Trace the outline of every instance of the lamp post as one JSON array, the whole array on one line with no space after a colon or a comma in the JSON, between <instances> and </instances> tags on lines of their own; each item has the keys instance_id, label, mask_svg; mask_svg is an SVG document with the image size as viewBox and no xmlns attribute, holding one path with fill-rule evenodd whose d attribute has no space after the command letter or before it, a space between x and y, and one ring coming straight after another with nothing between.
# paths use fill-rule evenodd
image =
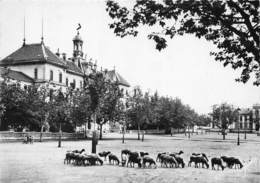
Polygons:
<instances>
[{"instance_id":1,"label":"lamp post","mask_svg":"<svg viewBox=\"0 0 260 183\"><path fill-rule=\"evenodd\" d=\"M247 136L246 135L246 128L244 131L244 138L246 141Z\"/></svg>"},{"instance_id":2,"label":"lamp post","mask_svg":"<svg viewBox=\"0 0 260 183\"><path fill-rule=\"evenodd\" d=\"M239 116L240 118L239 114L240 108L237 109L238 115L238 131L237 144L239 147L240 143L240 120Z\"/></svg>"},{"instance_id":3,"label":"lamp post","mask_svg":"<svg viewBox=\"0 0 260 183\"><path fill-rule=\"evenodd\" d=\"M61 123L60 121L59 128L59 135L58 146L60 149L61 145L61 138L62 134L61 127Z\"/></svg>"}]
</instances>

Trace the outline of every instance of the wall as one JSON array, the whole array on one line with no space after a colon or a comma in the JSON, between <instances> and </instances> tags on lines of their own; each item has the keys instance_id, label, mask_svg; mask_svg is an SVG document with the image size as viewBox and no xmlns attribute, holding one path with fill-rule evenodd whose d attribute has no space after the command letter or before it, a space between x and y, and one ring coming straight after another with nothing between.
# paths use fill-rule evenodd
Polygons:
<instances>
[{"instance_id":1,"label":"wall","mask_svg":"<svg viewBox=\"0 0 260 183\"><path fill-rule=\"evenodd\" d=\"M34 64L32 65L21 65L9 66L10 69L13 70L22 72L32 78L34 78L34 69L37 68L38 70L38 79L44 79L45 75L44 71L45 67L45 64Z\"/></svg>"},{"instance_id":2,"label":"wall","mask_svg":"<svg viewBox=\"0 0 260 183\"><path fill-rule=\"evenodd\" d=\"M53 82L55 83L59 83L59 73L62 73L62 84L65 85L65 76L66 74L65 69L49 64L45 64L45 79L49 81L50 79L50 72L52 69L53 73Z\"/></svg>"},{"instance_id":3,"label":"wall","mask_svg":"<svg viewBox=\"0 0 260 183\"><path fill-rule=\"evenodd\" d=\"M15 132L5 131L1 131L0 134L0 142L14 142L21 141L21 142L25 139L27 135L33 137L34 141L39 141L40 139L40 132ZM84 139L85 136L84 133L67 133L63 132L62 135L62 139L65 140L71 140ZM43 141L50 140L58 140L60 134L58 133L45 132L43 133L42 134L42 139ZM92 135L93 134L89 131L86 132L87 137L91 137Z\"/></svg>"},{"instance_id":4,"label":"wall","mask_svg":"<svg viewBox=\"0 0 260 183\"><path fill-rule=\"evenodd\" d=\"M83 85L83 77L81 76L76 75L69 73L67 73L66 76L68 79L69 86L71 82L72 84L74 79L75 79L76 83L76 88L80 88L80 82L82 82L82 87ZM66 77L64 80L66 81Z\"/></svg>"}]
</instances>

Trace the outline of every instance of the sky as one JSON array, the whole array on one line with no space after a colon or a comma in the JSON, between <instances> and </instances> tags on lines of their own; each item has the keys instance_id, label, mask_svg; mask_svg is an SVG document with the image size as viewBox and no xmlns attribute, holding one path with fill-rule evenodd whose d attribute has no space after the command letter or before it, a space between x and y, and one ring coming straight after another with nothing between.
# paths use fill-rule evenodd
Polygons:
<instances>
[{"instance_id":1,"label":"sky","mask_svg":"<svg viewBox=\"0 0 260 183\"><path fill-rule=\"evenodd\" d=\"M97 61L98 66L104 68L111 69L115 68L132 86L130 87L139 86L145 91L153 92L158 91L159 95L180 98L184 104L188 104L196 111L201 114L207 114L211 112L213 104L219 104L225 102L233 104L235 107L246 108L252 107L253 104L260 103L260 87L253 86L251 80L245 84L235 82L235 79L239 76L240 72L227 67L223 67L222 63L216 61L208 54L216 48L213 44L203 39L198 39L191 35L177 36L167 42L168 47L160 52L155 49L155 43L151 40L147 39L146 29L142 29L140 35L133 37L120 38L115 36L112 29L109 29L108 24L112 22L105 9L105 0L9 0L0 0L0 59L2 59L21 47L24 33L24 16L25 18L25 35L27 44L34 43L40 43L42 31L42 18L43 20L43 27L44 43L55 53L59 47L60 52L65 52L68 56L72 56L72 40L76 33L76 29L79 22L82 26L80 33L84 41L83 50L87 57ZM130 6L133 2L121 0L124 5Z\"/></svg>"}]
</instances>

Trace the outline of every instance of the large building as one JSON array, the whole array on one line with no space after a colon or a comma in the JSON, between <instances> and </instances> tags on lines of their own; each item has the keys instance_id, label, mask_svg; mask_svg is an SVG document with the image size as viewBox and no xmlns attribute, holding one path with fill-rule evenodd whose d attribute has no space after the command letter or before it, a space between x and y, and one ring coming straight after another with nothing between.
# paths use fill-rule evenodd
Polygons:
<instances>
[{"instance_id":1,"label":"large building","mask_svg":"<svg viewBox=\"0 0 260 183\"><path fill-rule=\"evenodd\" d=\"M251 107L253 108L247 108L239 109L239 114L238 121L235 122L231 124L230 129L234 130L238 130L246 131L250 132L259 131L260 119L260 104L255 104Z\"/></svg>"},{"instance_id":2,"label":"large building","mask_svg":"<svg viewBox=\"0 0 260 183\"><path fill-rule=\"evenodd\" d=\"M53 88L60 88L64 91L68 87L79 88L83 87L83 81L84 76L88 75L92 72L95 72L98 66L90 60L88 62L86 56L84 59L83 46L83 40L78 30L76 35L73 39L73 52L72 57L68 58L65 53L60 54L58 50L57 53L53 53L45 44L42 37L41 43L33 44L25 44L25 38L21 47L2 60L0 62L0 72L2 77L6 77L12 81L19 81L24 85L28 85L33 83L38 84L47 84ZM103 70L107 75L107 77L122 86L126 87L130 86L128 82L120 75L114 70L108 71Z\"/></svg>"},{"instance_id":3,"label":"large building","mask_svg":"<svg viewBox=\"0 0 260 183\"><path fill-rule=\"evenodd\" d=\"M59 53L59 51L53 53L45 44L42 37L41 42L36 44L26 44L25 39L21 47L2 60L0 62L0 82L6 79L10 83L15 83L19 82L22 87L26 87L33 84L39 85L43 85L47 86L51 89L60 89L65 92L68 87L76 89L83 87L84 83L84 78L90 74L97 71L97 64L91 61L93 59L87 59L83 52L83 40L78 30L76 35L73 39L73 53L71 57L67 57L65 53ZM128 82L118 73L114 69L112 70L102 69L97 72L103 72L106 78L113 82L117 83L121 89L125 88L130 86ZM103 129L109 128L109 125L104 125ZM92 130L95 125L91 125ZM96 125L95 130L99 127Z\"/></svg>"}]
</instances>

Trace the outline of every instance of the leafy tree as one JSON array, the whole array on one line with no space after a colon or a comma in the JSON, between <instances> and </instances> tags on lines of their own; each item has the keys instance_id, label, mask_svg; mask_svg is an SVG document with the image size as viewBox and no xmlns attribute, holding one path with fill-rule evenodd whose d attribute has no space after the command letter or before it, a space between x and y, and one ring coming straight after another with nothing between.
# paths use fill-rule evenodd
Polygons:
<instances>
[{"instance_id":1,"label":"leafy tree","mask_svg":"<svg viewBox=\"0 0 260 183\"><path fill-rule=\"evenodd\" d=\"M208 126L212 121L210 117L211 116L205 115L200 115L199 114L198 119L197 125L204 126Z\"/></svg>"},{"instance_id":2,"label":"leafy tree","mask_svg":"<svg viewBox=\"0 0 260 183\"><path fill-rule=\"evenodd\" d=\"M68 95L68 99L70 111L70 119L71 119L73 123L75 128L78 126L88 123L90 123L91 113L90 105L91 103L91 99L88 91L84 88L83 88L79 90L70 90L67 95Z\"/></svg>"},{"instance_id":3,"label":"leafy tree","mask_svg":"<svg viewBox=\"0 0 260 183\"><path fill-rule=\"evenodd\" d=\"M49 112L49 116L50 126L51 131L61 131L63 128L63 131L69 132L73 132L75 129L72 122L70 114L71 110L66 93L61 92L61 90L57 90L53 92L52 98L49 102L49 104L51 109Z\"/></svg>"},{"instance_id":4,"label":"leafy tree","mask_svg":"<svg viewBox=\"0 0 260 183\"><path fill-rule=\"evenodd\" d=\"M122 96L122 94L117 84L107 81L106 86L107 90L102 96L98 113L97 123L100 125L100 139L102 139L102 129L103 125L109 121L120 120L120 113L122 109L120 105L119 107L119 101Z\"/></svg>"},{"instance_id":5,"label":"leafy tree","mask_svg":"<svg viewBox=\"0 0 260 183\"><path fill-rule=\"evenodd\" d=\"M132 93L133 94L128 94L127 99L127 104L128 108L127 113L127 118L129 118L132 123L131 124L138 129L138 140L140 140L140 134L141 126L145 124L146 123L148 119L147 114L144 108L148 106L144 106L144 96L142 90L141 91L140 87L135 87Z\"/></svg>"},{"instance_id":6,"label":"leafy tree","mask_svg":"<svg viewBox=\"0 0 260 183\"><path fill-rule=\"evenodd\" d=\"M20 131L25 127L29 127L29 129L34 130L40 129L39 128L39 122L37 114L35 108L34 109L35 103L31 101L34 99L28 97L33 96L34 98L33 93L35 93L34 89L29 88L25 89L21 88L20 84L19 83L15 84L7 84L7 82L2 82L1 85L0 95L2 96L1 99L1 105L5 107L5 110L2 116L2 119L1 130L6 130L10 127L18 131Z\"/></svg>"},{"instance_id":7,"label":"leafy tree","mask_svg":"<svg viewBox=\"0 0 260 183\"><path fill-rule=\"evenodd\" d=\"M251 75L255 76L254 85L260 85L260 60L259 55L260 51L259 42L260 29L259 22L259 0L240 0L236 1L230 0L225 1L215 0L202 0L198 1L188 0L165 0L161 1L153 0L137 0L132 8L128 9L111 0L107 0L107 9L109 16L115 21L109 25L117 36L124 37L128 35L136 36L138 33L138 27L145 26L154 27L154 29L150 28L151 32L148 33L148 38L156 41L156 49L160 50L165 48L167 44L166 38L172 38L176 35L192 34L199 38L203 37L217 46L218 50L211 53L217 61L223 62L223 66L231 65L233 69L242 68L241 76L236 80L244 83L248 81Z\"/></svg>"},{"instance_id":8,"label":"leafy tree","mask_svg":"<svg viewBox=\"0 0 260 183\"><path fill-rule=\"evenodd\" d=\"M117 83L114 83L107 78L105 72L93 72L87 79L87 89L89 93L91 100L90 109L94 115L95 123L99 124L100 130L100 139L102 139L102 128L104 124L111 120L115 119L116 111L115 113L116 106L119 100L122 96L122 94Z\"/></svg>"},{"instance_id":9,"label":"leafy tree","mask_svg":"<svg viewBox=\"0 0 260 183\"><path fill-rule=\"evenodd\" d=\"M237 116L237 111L232 105L225 103L223 103L219 105L214 105L213 108L212 115L211 113L213 120L214 124L221 129L222 129L223 140L225 140L225 132L229 125L233 123L233 122L237 120L238 114Z\"/></svg>"}]
</instances>

